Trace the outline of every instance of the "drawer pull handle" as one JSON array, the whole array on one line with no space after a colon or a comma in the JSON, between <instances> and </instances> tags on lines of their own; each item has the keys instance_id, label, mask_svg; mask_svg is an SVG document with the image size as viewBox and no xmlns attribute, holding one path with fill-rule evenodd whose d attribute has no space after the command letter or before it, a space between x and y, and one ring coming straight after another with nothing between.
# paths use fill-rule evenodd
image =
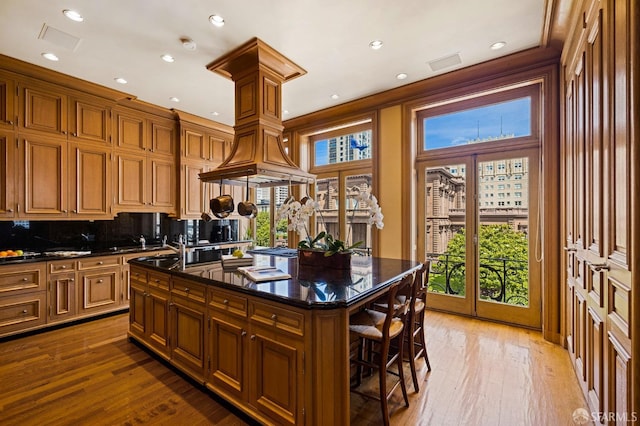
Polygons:
<instances>
[{"instance_id":1,"label":"drawer pull handle","mask_svg":"<svg viewBox=\"0 0 640 426\"><path fill-rule=\"evenodd\" d=\"M250 338L252 340L256 340L256 335L251 335Z\"/></svg>"},{"instance_id":2,"label":"drawer pull handle","mask_svg":"<svg viewBox=\"0 0 640 426\"><path fill-rule=\"evenodd\" d=\"M62 265L61 268L62 269L66 269L66 265Z\"/></svg>"},{"instance_id":3,"label":"drawer pull handle","mask_svg":"<svg viewBox=\"0 0 640 426\"><path fill-rule=\"evenodd\" d=\"M98 265L102 265L104 262L103 261L99 261L98 264Z\"/></svg>"},{"instance_id":4,"label":"drawer pull handle","mask_svg":"<svg viewBox=\"0 0 640 426\"><path fill-rule=\"evenodd\" d=\"M188 293L189 291L190 293L190 289L185 287L184 290L184 291Z\"/></svg>"},{"instance_id":5,"label":"drawer pull handle","mask_svg":"<svg viewBox=\"0 0 640 426\"><path fill-rule=\"evenodd\" d=\"M271 318L274 322L275 321L277 320L277 316L276 314L272 314Z\"/></svg>"},{"instance_id":6,"label":"drawer pull handle","mask_svg":"<svg viewBox=\"0 0 640 426\"><path fill-rule=\"evenodd\" d=\"M223 304L228 305L229 304L229 300L225 299L223 300Z\"/></svg>"},{"instance_id":7,"label":"drawer pull handle","mask_svg":"<svg viewBox=\"0 0 640 426\"><path fill-rule=\"evenodd\" d=\"M28 281L28 278L25 277L21 280L25 282Z\"/></svg>"},{"instance_id":8,"label":"drawer pull handle","mask_svg":"<svg viewBox=\"0 0 640 426\"><path fill-rule=\"evenodd\" d=\"M74 278L69 278L71 279L68 281L73 282L75 281Z\"/></svg>"},{"instance_id":9,"label":"drawer pull handle","mask_svg":"<svg viewBox=\"0 0 640 426\"><path fill-rule=\"evenodd\" d=\"M25 309L21 312L24 314L28 313L27 312L27 310Z\"/></svg>"},{"instance_id":10,"label":"drawer pull handle","mask_svg":"<svg viewBox=\"0 0 640 426\"><path fill-rule=\"evenodd\" d=\"M244 330L242 330L241 335L243 337L245 337L247 334L248 333Z\"/></svg>"},{"instance_id":11,"label":"drawer pull handle","mask_svg":"<svg viewBox=\"0 0 640 426\"><path fill-rule=\"evenodd\" d=\"M158 279L153 280L157 283L160 283L160 280Z\"/></svg>"},{"instance_id":12,"label":"drawer pull handle","mask_svg":"<svg viewBox=\"0 0 640 426\"><path fill-rule=\"evenodd\" d=\"M104 280L100 279L99 278L98 283L102 283L103 281Z\"/></svg>"}]
</instances>

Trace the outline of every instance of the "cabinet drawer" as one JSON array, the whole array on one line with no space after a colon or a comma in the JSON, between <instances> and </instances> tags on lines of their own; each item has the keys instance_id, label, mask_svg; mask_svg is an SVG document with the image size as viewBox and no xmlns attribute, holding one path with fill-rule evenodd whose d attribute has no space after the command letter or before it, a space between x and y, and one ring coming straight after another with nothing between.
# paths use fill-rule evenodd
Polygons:
<instances>
[{"instance_id":1,"label":"cabinet drawer","mask_svg":"<svg viewBox=\"0 0 640 426\"><path fill-rule=\"evenodd\" d=\"M247 314L247 308L248 302L246 297L245 297L222 291L218 289L210 287L209 290L209 307L223 313L231 314L239 317L246 318Z\"/></svg>"},{"instance_id":2,"label":"cabinet drawer","mask_svg":"<svg viewBox=\"0 0 640 426\"><path fill-rule=\"evenodd\" d=\"M47 262L48 268L49 273L59 273L64 272L75 271L76 267L76 260L72 259L67 259L69 260L65 260L53 261Z\"/></svg>"},{"instance_id":3,"label":"cabinet drawer","mask_svg":"<svg viewBox=\"0 0 640 426\"><path fill-rule=\"evenodd\" d=\"M96 268L117 266L120 265L120 256L108 256L104 257L83 258L78 260L78 269L81 270Z\"/></svg>"},{"instance_id":4,"label":"cabinet drawer","mask_svg":"<svg viewBox=\"0 0 640 426\"><path fill-rule=\"evenodd\" d=\"M24 330L45 324L46 318L45 312L46 292L35 292L21 296L2 298L0 301L0 335L2 335L16 331Z\"/></svg>"},{"instance_id":5,"label":"cabinet drawer","mask_svg":"<svg viewBox=\"0 0 640 426\"><path fill-rule=\"evenodd\" d=\"M147 272L136 268L132 268L130 272L130 281L131 285L138 284L136 285L142 286L146 286L147 284L148 277Z\"/></svg>"},{"instance_id":6,"label":"cabinet drawer","mask_svg":"<svg viewBox=\"0 0 640 426\"><path fill-rule=\"evenodd\" d=\"M21 265L0 267L0 295L4 296L7 295L18 294L27 292L45 290L45 273L43 264L25 264Z\"/></svg>"},{"instance_id":7,"label":"cabinet drawer","mask_svg":"<svg viewBox=\"0 0 640 426\"><path fill-rule=\"evenodd\" d=\"M149 271L148 274L148 283L150 288L154 288L169 291L170 275L161 273Z\"/></svg>"},{"instance_id":8,"label":"cabinet drawer","mask_svg":"<svg viewBox=\"0 0 640 426\"><path fill-rule=\"evenodd\" d=\"M193 281L189 281L174 277L171 283L171 292L172 296L178 296L204 305L206 302L206 285L194 283Z\"/></svg>"},{"instance_id":9,"label":"cabinet drawer","mask_svg":"<svg viewBox=\"0 0 640 426\"><path fill-rule=\"evenodd\" d=\"M304 315L300 313L261 302L251 301L249 305L249 314L252 322L274 328L280 331L284 331L302 337L304 333Z\"/></svg>"}]
</instances>

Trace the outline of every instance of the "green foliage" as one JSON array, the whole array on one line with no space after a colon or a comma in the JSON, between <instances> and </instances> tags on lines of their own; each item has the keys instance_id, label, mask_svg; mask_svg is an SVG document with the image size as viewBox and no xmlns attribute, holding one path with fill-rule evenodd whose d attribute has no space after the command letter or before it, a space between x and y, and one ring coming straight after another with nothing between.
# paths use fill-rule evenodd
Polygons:
<instances>
[{"instance_id":1,"label":"green foliage","mask_svg":"<svg viewBox=\"0 0 640 426\"><path fill-rule=\"evenodd\" d=\"M256 245L261 246L270 246L270 219L269 212L262 211L257 214L256 219Z\"/></svg>"},{"instance_id":2,"label":"green foliage","mask_svg":"<svg viewBox=\"0 0 640 426\"><path fill-rule=\"evenodd\" d=\"M309 235L306 239L301 240L298 245L299 248L308 249L316 249L324 251L324 256L327 257L340 252L346 252L361 245L363 241L360 241L348 247L346 247L343 241L334 238L331 234L322 231L312 239ZM320 241L324 239L324 243Z\"/></svg>"},{"instance_id":3,"label":"green foliage","mask_svg":"<svg viewBox=\"0 0 640 426\"><path fill-rule=\"evenodd\" d=\"M484 225L480 226L479 247L480 267L479 265L480 298L485 300L498 296L501 290L501 279L506 279L505 294L505 302L521 304L528 302L528 242L527 235L521 232L514 231L508 224ZM438 258L438 264L431 269L434 273L432 280L430 277L430 286L433 291L444 292L446 287L446 279L445 275L449 275L449 283L453 292L461 296L465 296L466 253L465 246L466 238L464 228L449 241L446 253L441 254Z\"/></svg>"}]
</instances>

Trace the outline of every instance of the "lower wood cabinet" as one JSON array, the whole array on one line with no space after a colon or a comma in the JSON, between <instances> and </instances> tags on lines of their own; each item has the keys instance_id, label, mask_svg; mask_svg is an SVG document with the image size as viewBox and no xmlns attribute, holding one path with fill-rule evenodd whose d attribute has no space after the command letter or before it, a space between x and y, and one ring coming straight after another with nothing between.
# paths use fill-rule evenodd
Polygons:
<instances>
[{"instance_id":1,"label":"lower wood cabinet","mask_svg":"<svg viewBox=\"0 0 640 426\"><path fill-rule=\"evenodd\" d=\"M169 341L169 275L155 272L150 272L131 265L130 270L130 280L131 286L130 297L130 328L129 333L148 346L163 358L168 359L170 354Z\"/></svg>"},{"instance_id":2,"label":"lower wood cabinet","mask_svg":"<svg viewBox=\"0 0 640 426\"><path fill-rule=\"evenodd\" d=\"M23 265L10 265L0 268L0 336L14 334L23 330L38 328L46 323L46 292L45 279L46 273L44 264L35 263Z\"/></svg>"}]
</instances>

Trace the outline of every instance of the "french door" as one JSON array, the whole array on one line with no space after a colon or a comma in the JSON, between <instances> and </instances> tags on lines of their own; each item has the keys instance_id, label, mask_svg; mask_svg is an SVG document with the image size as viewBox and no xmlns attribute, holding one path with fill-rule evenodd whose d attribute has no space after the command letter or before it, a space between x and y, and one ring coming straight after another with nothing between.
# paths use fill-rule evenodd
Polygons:
<instances>
[{"instance_id":1,"label":"french door","mask_svg":"<svg viewBox=\"0 0 640 426\"><path fill-rule=\"evenodd\" d=\"M425 160L419 164L419 243L425 258L432 260L429 275L427 304L430 308L536 328L541 328L541 293L539 218L538 156L537 149L515 150Z\"/></svg>"}]
</instances>

